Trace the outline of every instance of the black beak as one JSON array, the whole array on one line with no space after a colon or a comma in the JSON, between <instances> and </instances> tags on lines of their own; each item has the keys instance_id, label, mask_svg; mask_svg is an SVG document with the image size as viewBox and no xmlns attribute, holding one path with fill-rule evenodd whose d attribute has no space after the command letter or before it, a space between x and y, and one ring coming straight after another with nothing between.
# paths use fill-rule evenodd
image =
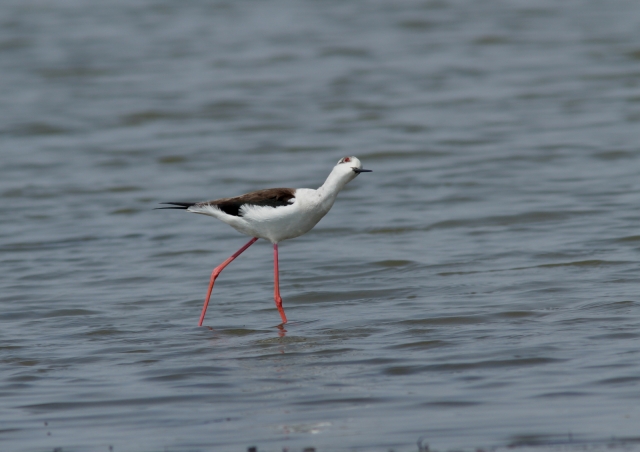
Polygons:
<instances>
[{"instance_id":1,"label":"black beak","mask_svg":"<svg viewBox=\"0 0 640 452\"><path fill-rule=\"evenodd\" d=\"M372 170L367 169L363 169L354 167L351 169L356 173L358 174L364 172L372 172Z\"/></svg>"}]
</instances>

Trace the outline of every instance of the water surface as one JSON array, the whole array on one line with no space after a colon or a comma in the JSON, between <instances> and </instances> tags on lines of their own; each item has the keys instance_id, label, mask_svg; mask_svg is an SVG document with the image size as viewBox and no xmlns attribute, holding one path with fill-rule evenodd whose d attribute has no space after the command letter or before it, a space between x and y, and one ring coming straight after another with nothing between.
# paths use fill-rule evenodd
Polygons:
<instances>
[{"instance_id":1,"label":"water surface","mask_svg":"<svg viewBox=\"0 0 640 452\"><path fill-rule=\"evenodd\" d=\"M418 437L440 451L567 442L601 445L613 438L637 447L640 392L640 213L640 4L633 1L329 1L63 1L9 0L0 4L0 360L0 448L15 451L238 451L254 445L260 450L415 451ZM317 187L344 155L357 155L373 173L361 175L341 193L332 211L310 234L280 245L281 289L290 323L282 333L272 297L272 247L260 240L219 277L203 329L196 326L210 271L248 239L213 219L177 211L152 211L159 201L223 198L266 187Z\"/></svg>"}]
</instances>

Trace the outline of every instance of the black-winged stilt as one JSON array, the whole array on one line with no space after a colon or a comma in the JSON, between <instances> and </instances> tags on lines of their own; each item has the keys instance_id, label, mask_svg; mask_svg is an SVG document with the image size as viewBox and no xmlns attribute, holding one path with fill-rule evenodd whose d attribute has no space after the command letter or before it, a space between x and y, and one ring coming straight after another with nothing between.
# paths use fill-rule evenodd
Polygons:
<instances>
[{"instance_id":1,"label":"black-winged stilt","mask_svg":"<svg viewBox=\"0 0 640 452\"><path fill-rule=\"evenodd\" d=\"M261 237L273 243L274 255L274 297L276 306L279 311L283 324L287 322L279 289L278 242L300 236L311 230L330 210L339 192L360 173L373 171L363 169L360 160L355 157L343 157L333 169L322 186L317 189L272 188L248 193L237 197L201 202L165 202L174 207L164 207L159 209L181 209L217 218L240 232L253 238L235 253L213 270L203 308L199 320L198 326L202 326L215 280L224 268Z\"/></svg>"}]
</instances>

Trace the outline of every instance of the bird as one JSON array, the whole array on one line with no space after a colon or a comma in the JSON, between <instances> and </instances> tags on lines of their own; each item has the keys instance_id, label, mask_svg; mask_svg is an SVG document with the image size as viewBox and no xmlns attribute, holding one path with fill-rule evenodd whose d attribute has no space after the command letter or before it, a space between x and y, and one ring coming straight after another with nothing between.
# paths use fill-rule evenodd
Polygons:
<instances>
[{"instance_id":1,"label":"bird","mask_svg":"<svg viewBox=\"0 0 640 452\"><path fill-rule=\"evenodd\" d=\"M221 271L260 238L267 240L273 245L274 259L274 300L282 321L281 326L287 323L279 288L278 243L300 236L310 231L329 211L333 205L339 192L352 180L362 172L373 172L368 169L363 169L360 160L354 156L342 157L334 167L325 181L318 189L300 188L272 188L255 191L235 197L201 202L161 202L172 207L160 207L156 209L179 209L216 218L244 234L252 237L250 241L214 269L211 275L203 308L197 326L202 326L215 282Z\"/></svg>"}]
</instances>

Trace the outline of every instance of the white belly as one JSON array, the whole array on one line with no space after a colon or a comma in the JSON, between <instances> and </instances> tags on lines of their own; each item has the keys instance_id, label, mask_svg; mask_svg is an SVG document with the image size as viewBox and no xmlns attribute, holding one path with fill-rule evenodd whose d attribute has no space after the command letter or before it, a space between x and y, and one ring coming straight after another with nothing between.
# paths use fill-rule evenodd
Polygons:
<instances>
[{"instance_id":1,"label":"white belly","mask_svg":"<svg viewBox=\"0 0 640 452\"><path fill-rule=\"evenodd\" d=\"M297 202L291 205L273 208L266 206L247 206L243 207L242 216L237 224L231 224L234 228L248 235L265 239L273 243L276 243L302 235L309 231L323 218L327 211L316 209L311 210L303 209L300 203Z\"/></svg>"}]
</instances>

